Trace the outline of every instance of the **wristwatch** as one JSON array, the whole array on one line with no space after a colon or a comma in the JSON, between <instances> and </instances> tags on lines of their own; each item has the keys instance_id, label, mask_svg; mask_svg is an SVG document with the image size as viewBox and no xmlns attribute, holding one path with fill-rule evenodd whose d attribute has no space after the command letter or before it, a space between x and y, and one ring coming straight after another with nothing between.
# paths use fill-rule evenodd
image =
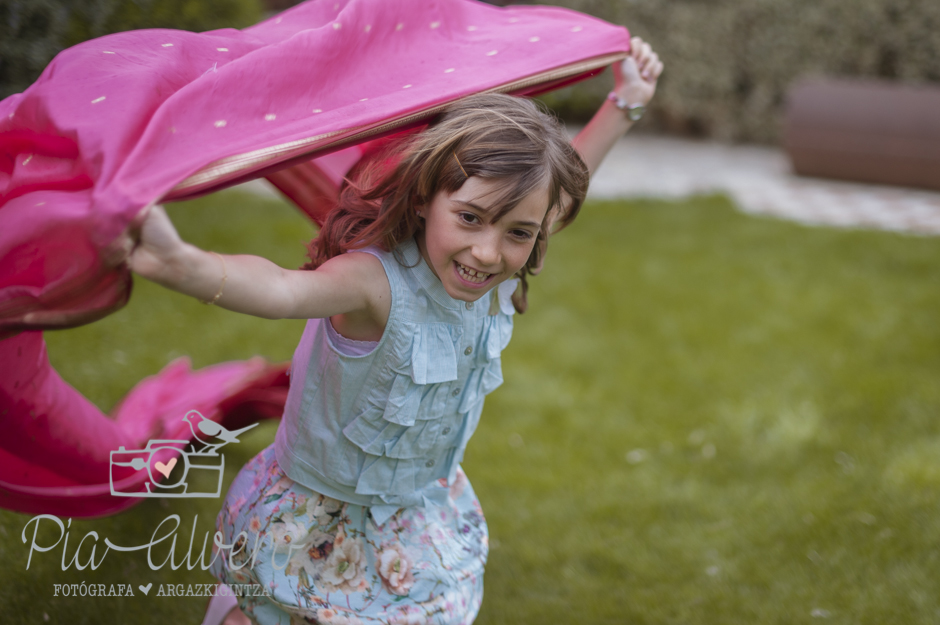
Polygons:
<instances>
[{"instance_id":1,"label":"wristwatch","mask_svg":"<svg viewBox=\"0 0 940 625\"><path fill-rule=\"evenodd\" d=\"M616 107L625 113L629 120L635 122L640 120L643 116L645 112L645 106L640 104L632 105L615 93L616 92L611 91L608 96L607 99L614 103Z\"/></svg>"}]
</instances>

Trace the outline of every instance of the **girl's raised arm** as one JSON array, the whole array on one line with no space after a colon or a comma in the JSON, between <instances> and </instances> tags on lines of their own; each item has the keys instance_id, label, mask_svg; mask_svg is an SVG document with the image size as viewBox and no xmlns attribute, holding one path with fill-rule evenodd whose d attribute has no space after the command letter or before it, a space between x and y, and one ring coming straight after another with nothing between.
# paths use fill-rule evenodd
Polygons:
<instances>
[{"instance_id":1,"label":"girl's raised arm","mask_svg":"<svg viewBox=\"0 0 940 625\"><path fill-rule=\"evenodd\" d=\"M269 319L290 318L321 318L358 311L372 313L383 327L390 296L387 280L380 262L369 254L347 254L332 259L314 271L284 269L261 257L246 255L223 255L205 251L182 241L162 207L154 205L141 226L138 243L127 262L135 273L169 288L227 309Z\"/></svg>"},{"instance_id":2,"label":"girl's raised arm","mask_svg":"<svg viewBox=\"0 0 940 625\"><path fill-rule=\"evenodd\" d=\"M613 93L629 106L646 106L654 95L658 79L664 68L657 55L642 39L636 37L631 40L631 53L624 61L613 66L615 85ZM631 128L634 122L626 111L621 111L613 101L606 100L588 124L572 142L584 160L593 175L614 144Z\"/></svg>"}]
</instances>

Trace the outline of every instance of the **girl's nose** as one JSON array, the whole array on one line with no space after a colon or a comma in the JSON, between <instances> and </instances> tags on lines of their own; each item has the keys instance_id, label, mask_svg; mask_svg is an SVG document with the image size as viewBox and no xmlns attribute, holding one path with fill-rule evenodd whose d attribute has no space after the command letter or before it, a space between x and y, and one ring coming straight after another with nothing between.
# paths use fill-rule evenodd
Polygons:
<instances>
[{"instance_id":1,"label":"girl's nose","mask_svg":"<svg viewBox=\"0 0 940 625\"><path fill-rule=\"evenodd\" d=\"M472 255L481 265L478 269L483 270L490 269L499 264L501 260L501 253L497 236L482 236L476 240L472 246L471 251Z\"/></svg>"}]
</instances>

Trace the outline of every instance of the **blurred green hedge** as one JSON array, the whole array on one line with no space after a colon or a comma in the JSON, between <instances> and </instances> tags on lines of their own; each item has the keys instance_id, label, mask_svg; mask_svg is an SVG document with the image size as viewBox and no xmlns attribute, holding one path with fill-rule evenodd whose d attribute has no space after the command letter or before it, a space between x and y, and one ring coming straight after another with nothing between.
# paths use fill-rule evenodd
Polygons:
<instances>
[{"instance_id":1,"label":"blurred green hedge","mask_svg":"<svg viewBox=\"0 0 940 625\"><path fill-rule=\"evenodd\" d=\"M915 83L922 82L940 83L940 0L556 0L551 2L627 26L632 33L649 41L667 65L646 126L673 133L714 137L723 140L773 142L779 138L782 108L788 87L798 78L809 75L886 78ZM546 102L566 118L582 119L591 114L612 83L609 75L544 97Z\"/></svg>"},{"instance_id":2,"label":"blurred green hedge","mask_svg":"<svg viewBox=\"0 0 940 625\"><path fill-rule=\"evenodd\" d=\"M66 48L89 39L120 31L148 28L167 28L202 31L228 27L242 28L258 22L262 16L262 6L260 0L0 0L0 99L22 91L32 83L57 53Z\"/></svg>"}]
</instances>

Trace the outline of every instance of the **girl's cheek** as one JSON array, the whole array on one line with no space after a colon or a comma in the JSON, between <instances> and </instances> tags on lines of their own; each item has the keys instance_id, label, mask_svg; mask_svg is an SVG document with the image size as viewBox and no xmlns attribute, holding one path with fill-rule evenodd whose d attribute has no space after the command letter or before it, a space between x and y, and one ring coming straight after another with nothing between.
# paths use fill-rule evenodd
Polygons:
<instances>
[{"instance_id":1,"label":"girl's cheek","mask_svg":"<svg viewBox=\"0 0 940 625\"><path fill-rule=\"evenodd\" d=\"M518 257L514 257L511 267L514 269L513 274L522 269L531 254L531 250L522 256L521 253Z\"/></svg>"}]
</instances>

